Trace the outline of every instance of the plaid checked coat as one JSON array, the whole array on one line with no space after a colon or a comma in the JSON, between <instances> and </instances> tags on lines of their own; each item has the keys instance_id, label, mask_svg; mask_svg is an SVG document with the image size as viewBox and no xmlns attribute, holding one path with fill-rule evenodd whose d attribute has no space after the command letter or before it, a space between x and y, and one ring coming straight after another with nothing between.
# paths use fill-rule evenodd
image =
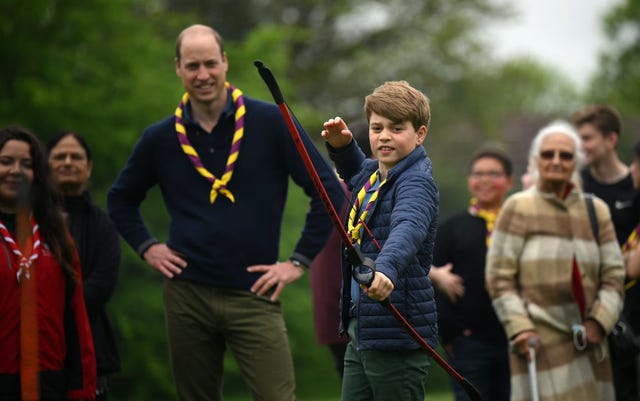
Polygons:
<instances>
[{"instance_id":1,"label":"plaid checked coat","mask_svg":"<svg viewBox=\"0 0 640 401\"><path fill-rule=\"evenodd\" d=\"M577 351L573 343L571 325L582 320L572 292L572 262L575 257L581 273L586 302L586 318L596 320L607 333L612 329L622 308L624 271L623 262L608 208L601 199L593 199L599 226L599 242L594 239L583 194L575 187L564 199L532 188L507 198L498 218L487 257L486 284L495 309L509 339L526 330L535 330L540 336L540 346L537 352L538 387L541 401L561 401L614 400L611 368L606 339L602 344L591 345L583 351ZM530 400L530 390L526 359L511 353L510 360L512 388L511 400Z\"/></svg>"}]
</instances>

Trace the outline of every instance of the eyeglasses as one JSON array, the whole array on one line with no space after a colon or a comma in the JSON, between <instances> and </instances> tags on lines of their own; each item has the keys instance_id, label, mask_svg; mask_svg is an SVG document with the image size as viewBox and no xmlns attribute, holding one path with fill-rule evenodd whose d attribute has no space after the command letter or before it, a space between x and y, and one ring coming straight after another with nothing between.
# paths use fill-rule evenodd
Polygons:
<instances>
[{"instance_id":1,"label":"eyeglasses","mask_svg":"<svg viewBox=\"0 0 640 401\"><path fill-rule=\"evenodd\" d=\"M571 152L566 151L548 150L544 150L546 151L541 151L539 155L541 159L546 160L550 160L554 159L555 155L557 154L562 161L572 161L575 155Z\"/></svg>"},{"instance_id":2,"label":"eyeglasses","mask_svg":"<svg viewBox=\"0 0 640 401\"><path fill-rule=\"evenodd\" d=\"M496 179L501 177L505 175L505 173L498 171L474 171L470 173L470 177L476 179L480 179L484 177L487 177L491 179Z\"/></svg>"}]
</instances>

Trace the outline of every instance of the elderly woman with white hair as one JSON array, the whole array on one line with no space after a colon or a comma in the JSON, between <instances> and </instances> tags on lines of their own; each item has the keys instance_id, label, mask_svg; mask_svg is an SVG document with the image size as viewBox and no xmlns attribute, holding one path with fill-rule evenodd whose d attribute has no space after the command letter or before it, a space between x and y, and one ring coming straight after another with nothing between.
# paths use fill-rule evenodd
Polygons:
<instances>
[{"instance_id":1,"label":"elderly woman with white hair","mask_svg":"<svg viewBox=\"0 0 640 401\"><path fill-rule=\"evenodd\" d=\"M607 349L606 334L611 331L622 308L624 271L622 258L606 203L596 198L591 198L594 212L591 219L587 200L579 186L579 170L584 159L580 139L569 123L556 121L540 130L531 145L530 160L535 184L527 190L512 195L504 203L497 220L487 258L486 284L497 314L504 327L512 348L510 359L512 400L531 400L532 391L528 369L532 368L530 346L534 349L538 393L542 401L599 400L614 400L611 367Z\"/></svg>"}]
</instances>

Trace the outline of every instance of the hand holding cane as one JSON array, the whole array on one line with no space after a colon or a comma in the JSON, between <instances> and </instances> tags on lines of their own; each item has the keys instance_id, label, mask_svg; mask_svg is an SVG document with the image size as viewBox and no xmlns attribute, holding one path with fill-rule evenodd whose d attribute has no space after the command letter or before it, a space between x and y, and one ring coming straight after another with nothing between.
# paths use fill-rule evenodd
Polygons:
<instances>
[{"instance_id":1,"label":"hand holding cane","mask_svg":"<svg viewBox=\"0 0 640 401\"><path fill-rule=\"evenodd\" d=\"M531 401L539 401L538 386L537 379L536 356L536 352L535 348L537 345L537 339L534 337L530 337L528 341L529 348L528 363L528 368L529 378L531 393Z\"/></svg>"}]
</instances>

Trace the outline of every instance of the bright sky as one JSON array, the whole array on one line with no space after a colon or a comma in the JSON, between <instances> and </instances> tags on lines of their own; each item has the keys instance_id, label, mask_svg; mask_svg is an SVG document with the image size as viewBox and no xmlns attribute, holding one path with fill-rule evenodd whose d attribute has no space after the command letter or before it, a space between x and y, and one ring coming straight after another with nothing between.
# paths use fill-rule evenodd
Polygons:
<instances>
[{"instance_id":1,"label":"bright sky","mask_svg":"<svg viewBox=\"0 0 640 401\"><path fill-rule=\"evenodd\" d=\"M499 2L511 4L517 14L510 22L491 26L488 33L494 44L496 56L501 59L523 54L530 55L542 62L557 68L576 83L580 90L586 86L591 75L595 73L598 63L598 54L606 42L601 23L602 16L621 0L495 0Z\"/></svg>"}]
</instances>

